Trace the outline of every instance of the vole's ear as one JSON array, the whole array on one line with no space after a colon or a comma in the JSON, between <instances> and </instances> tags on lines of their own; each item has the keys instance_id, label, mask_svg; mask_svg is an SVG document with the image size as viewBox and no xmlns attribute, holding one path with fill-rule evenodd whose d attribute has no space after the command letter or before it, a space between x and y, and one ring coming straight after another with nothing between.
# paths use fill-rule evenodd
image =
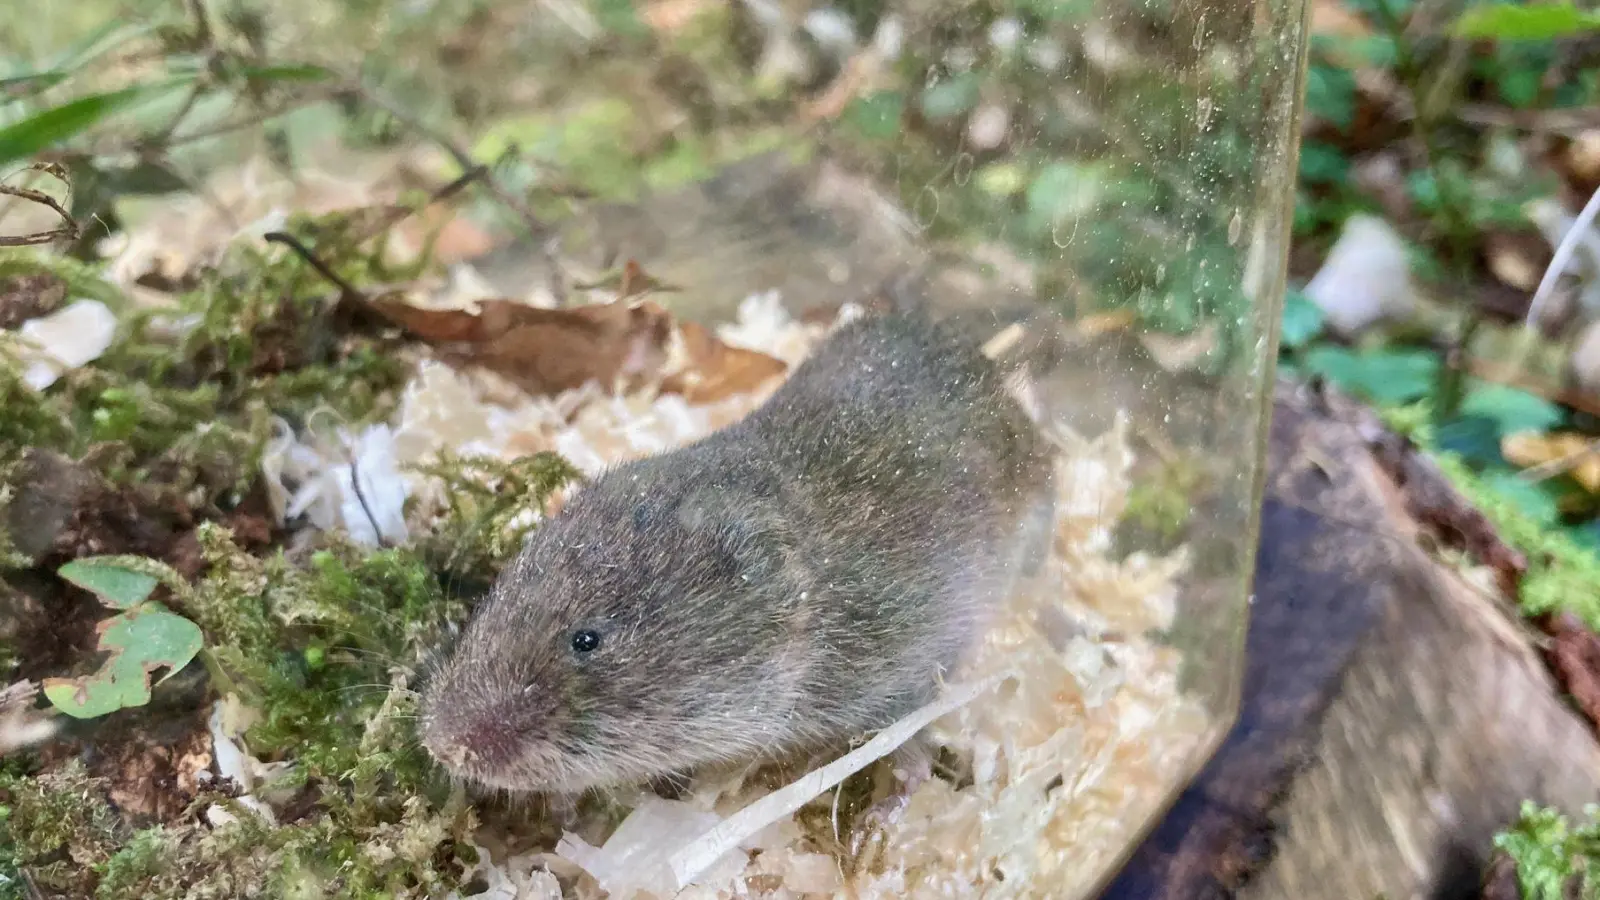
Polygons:
<instances>
[{"instance_id":1,"label":"vole's ear","mask_svg":"<svg viewBox=\"0 0 1600 900\"><path fill-rule=\"evenodd\" d=\"M719 548L727 560L733 577L754 581L773 577L781 563L781 555L778 537L766 524L764 518L747 511L742 515L730 518L718 529L716 537Z\"/></svg>"},{"instance_id":2,"label":"vole's ear","mask_svg":"<svg viewBox=\"0 0 1600 900\"><path fill-rule=\"evenodd\" d=\"M685 530L708 544L716 555L719 574L729 578L753 579L771 576L779 562L776 538L768 527L771 517L763 514L764 500L744 494L709 488L692 494L676 507L676 519Z\"/></svg>"}]
</instances>

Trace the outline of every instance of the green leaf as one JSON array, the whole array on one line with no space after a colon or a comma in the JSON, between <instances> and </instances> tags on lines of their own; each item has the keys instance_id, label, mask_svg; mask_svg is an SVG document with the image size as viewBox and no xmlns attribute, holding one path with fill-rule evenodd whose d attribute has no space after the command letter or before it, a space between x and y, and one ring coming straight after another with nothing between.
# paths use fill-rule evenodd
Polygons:
<instances>
[{"instance_id":1,"label":"green leaf","mask_svg":"<svg viewBox=\"0 0 1600 900\"><path fill-rule=\"evenodd\" d=\"M1345 152L1334 146L1320 141L1306 141L1301 147L1299 159L1299 173L1301 182L1307 184L1343 184L1349 180L1350 164Z\"/></svg>"},{"instance_id":2,"label":"green leaf","mask_svg":"<svg viewBox=\"0 0 1600 900\"><path fill-rule=\"evenodd\" d=\"M58 569L58 575L65 580L96 595L100 600L112 608L129 609L147 600L158 584L158 579L147 573L136 571L114 562L112 557L89 557L67 563Z\"/></svg>"},{"instance_id":3,"label":"green leaf","mask_svg":"<svg viewBox=\"0 0 1600 900\"><path fill-rule=\"evenodd\" d=\"M86 96L46 110L0 129L0 166L24 160L73 138L115 113L151 99L189 81L185 78Z\"/></svg>"},{"instance_id":4,"label":"green leaf","mask_svg":"<svg viewBox=\"0 0 1600 900\"><path fill-rule=\"evenodd\" d=\"M1504 465L1505 461L1501 451L1501 432L1498 424L1494 419L1478 415L1463 415L1437 424L1433 431L1432 448L1457 455L1464 461L1475 466Z\"/></svg>"},{"instance_id":5,"label":"green leaf","mask_svg":"<svg viewBox=\"0 0 1600 900\"><path fill-rule=\"evenodd\" d=\"M1106 189L1106 180L1102 170L1064 162L1056 162L1045 166L1040 170L1026 190L1025 200L1029 225L1040 233L1048 233L1052 227L1090 212L1100 204Z\"/></svg>"},{"instance_id":6,"label":"green leaf","mask_svg":"<svg viewBox=\"0 0 1600 900\"><path fill-rule=\"evenodd\" d=\"M925 117L936 121L948 119L967 113L975 107L979 99L980 81L976 73L966 72L933 83L925 89L920 99L920 107Z\"/></svg>"},{"instance_id":7,"label":"green leaf","mask_svg":"<svg viewBox=\"0 0 1600 900\"><path fill-rule=\"evenodd\" d=\"M887 140L899 134L904 105L904 97L896 91L880 91L865 97L855 99L846 110L843 118L865 137L876 140Z\"/></svg>"},{"instance_id":8,"label":"green leaf","mask_svg":"<svg viewBox=\"0 0 1600 900\"><path fill-rule=\"evenodd\" d=\"M1430 394L1440 362L1432 352L1419 350L1386 350L1357 354L1340 347L1314 347L1305 354L1305 365L1308 370L1322 375L1342 387L1377 403L1390 405L1408 403L1422 398Z\"/></svg>"},{"instance_id":9,"label":"green leaf","mask_svg":"<svg viewBox=\"0 0 1600 900\"><path fill-rule=\"evenodd\" d=\"M1517 109L1527 109L1535 106L1543 87L1544 72L1531 70L1510 70L1502 73L1496 80L1495 85L1498 93L1507 104Z\"/></svg>"},{"instance_id":10,"label":"green leaf","mask_svg":"<svg viewBox=\"0 0 1600 900\"><path fill-rule=\"evenodd\" d=\"M245 66L235 70L236 74L245 78L261 81L300 82L316 82L329 80L334 77L334 73L325 67L309 64L283 64L281 65Z\"/></svg>"},{"instance_id":11,"label":"green leaf","mask_svg":"<svg viewBox=\"0 0 1600 900\"><path fill-rule=\"evenodd\" d=\"M1499 427L1501 436L1523 431L1547 431L1561 423L1565 417L1560 407L1530 393L1507 386L1495 384L1483 384L1472 389L1463 402L1460 411L1463 415L1481 416L1495 421Z\"/></svg>"},{"instance_id":12,"label":"green leaf","mask_svg":"<svg viewBox=\"0 0 1600 900\"><path fill-rule=\"evenodd\" d=\"M1325 319L1323 311L1302 292L1297 290L1291 290L1286 294L1284 306L1280 340L1282 346L1292 349L1301 348L1322 331Z\"/></svg>"},{"instance_id":13,"label":"green leaf","mask_svg":"<svg viewBox=\"0 0 1600 900\"><path fill-rule=\"evenodd\" d=\"M0 95L17 96L42 91L69 78L86 65L112 49L151 31L157 26L153 22L130 26L114 20L78 44L58 55L55 60L39 69L31 72L11 74L0 78Z\"/></svg>"},{"instance_id":14,"label":"green leaf","mask_svg":"<svg viewBox=\"0 0 1600 900\"><path fill-rule=\"evenodd\" d=\"M194 623L151 602L119 614L101 623L98 649L112 653L97 673L73 679L49 678L44 680L43 687L46 697L57 709L76 718L94 718L125 708L146 705L151 697L151 675L156 669L167 668L165 680L186 666L203 647L202 632Z\"/></svg>"},{"instance_id":15,"label":"green leaf","mask_svg":"<svg viewBox=\"0 0 1600 900\"><path fill-rule=\"evenodd\" d=\"M1456 36L1471 39L1542 41L1585 34L1600 30L1600 12L1581 10L1572 2L1548 2L1544 3L1479 5L1468 10L1456 21L1453 29Z\"/></svg>"},{"instance_id":16,"label":"green leaf","mask_svg":"<svg viewBox=\"0 0 1600 900\"><path fill-rule=\"evenodd\" d=\"M1348 129L1353 123L1356 110L1356 83L1353 73L1340 68L1318 63L1310 66L1307 74L1305 104L1307 110L1314 115L1330 122L1341 130Z\"/></svg>"}]
</instances>

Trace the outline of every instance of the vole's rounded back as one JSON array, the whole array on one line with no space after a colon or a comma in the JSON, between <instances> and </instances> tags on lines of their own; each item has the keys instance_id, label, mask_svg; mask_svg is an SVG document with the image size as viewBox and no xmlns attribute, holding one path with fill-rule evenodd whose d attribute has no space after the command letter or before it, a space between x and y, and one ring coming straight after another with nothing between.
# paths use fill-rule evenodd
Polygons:
<instances>
[{"instance_id":1,"label":"vole's rounded back","mask_svg":"<svg viewBox=\"0 0 1600 900\"><path fill-rule=\"evenodd\" d=\"M880 728L934 697L937 680L981 634L985 615L1001 599L1023 521L1047 494L1050 466L1043 442L978 346L916 315L896 314L845 325L823 342L766 404L742 421L685 448L618 466L594 481L538 532L501 576L425 695L420 723L425 746L457 775L502 788L567 790L639 780L713 763L820 748Z\"/></svg>"}]
</instances>

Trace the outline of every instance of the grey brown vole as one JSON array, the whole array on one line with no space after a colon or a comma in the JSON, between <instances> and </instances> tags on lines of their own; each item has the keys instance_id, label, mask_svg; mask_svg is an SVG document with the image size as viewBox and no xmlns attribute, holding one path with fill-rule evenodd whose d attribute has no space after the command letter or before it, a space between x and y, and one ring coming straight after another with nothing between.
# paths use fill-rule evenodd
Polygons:
<instances>
[{"instance_id":1,"label":"grey brown vole","mask_svg":"<svg viewBox=\"0 0 1600 900\"><path fill-rule=\"evenodd\" d=\"M977 344L917 314L895 313L847 324L827 338L764 405L741 421L684 448L617 466L592 482L540 529L501 575L424 693L419 722L423 743L455 776L502 789L569 792L692 771L704 765L836 748L887 725L936 696L938 680L982 634L986 613L1001 600L1025 521L1047 494L1051 468L1043 440Z\"/></svg>"}]
</instances>

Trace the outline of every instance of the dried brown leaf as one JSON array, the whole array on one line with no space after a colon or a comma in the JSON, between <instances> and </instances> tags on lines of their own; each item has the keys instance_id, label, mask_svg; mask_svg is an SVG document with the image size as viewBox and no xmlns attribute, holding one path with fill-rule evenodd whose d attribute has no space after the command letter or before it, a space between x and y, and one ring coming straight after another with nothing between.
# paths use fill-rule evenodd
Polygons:
<instances>
[{"instance_id":1,"label":"dried brown leaf","mask_svg":"<svg viewBox=\"0 0 1600 900\"><path fill-rule=\"evenodd\" d=\"M1545 618L1544 627L1552 639L1552 645L1545 651L1548 661L1557 679L1592 725L1600 726L1600 636L1590 629L1575 615L1568 611Z\"/></svg>"},{"instance_id":2,"label":"dried brown leaf","mask_svg":"<svg viewBox=\"0 0 1600 900\"><path fill-rule=\"evenodd\" d=\"M1546 434L1524 432L1507 435L1502 441L1501 454L1513 464L1524 467L1556 465L1555 475L1566 471L1590 492L1600 493L1600 448L1593 437L1575 432L1562 432Z\"/></svg>"},{"instance_id":3,"label":"dried brown leaf","mask_svg":"<svg viewBox=\"0 0 1600 900\"><path fill-rule=\"evenodd\" d=\"M610 388L622 381L643 380L658 373L666 358L666 345L673 325L669 314L654 302L630 303L622 301L559 310L541 309L508 300L482 301L477 314L462 310L436 310L413 307L392 296L372 301L373 310L425 342L437 345L459 360L476 363L502 375L532 393L551 394L579 387L591 380Z\"/></svg>"},{"instance_id":4,"label":"dried brown leaf","mask_svg":"<svg viewBox=\"0 0 1600 900\"><path fill-rule=\"evenodd\" d=\"M783 361L759 352L725 344L710 331L697 323L685 322L680 328L689 359L689 369L665 379L663 391L682 394L689 403L710 403L753 390L772 378L782 375L787 367Z\"/></svg>"}]
</instances>

